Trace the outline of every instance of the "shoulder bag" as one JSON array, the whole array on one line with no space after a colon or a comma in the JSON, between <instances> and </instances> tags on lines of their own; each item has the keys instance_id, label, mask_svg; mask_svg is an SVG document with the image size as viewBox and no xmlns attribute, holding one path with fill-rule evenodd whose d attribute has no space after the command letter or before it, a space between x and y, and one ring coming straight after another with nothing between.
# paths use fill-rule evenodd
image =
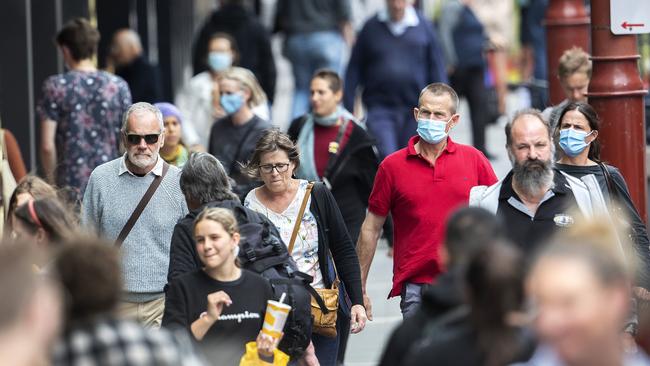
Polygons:
<instances>
[{"instance_id":1,"label":"shoulder bag","mask_svg":"<svg viewBox=\"0 0 650 366\"><path fill-rule=\"evenodd\" d=\"M336 325L337 321L337 315L339 303L339 280L335 265L333 262L335 273L335 279L330 289L325 288L321 289L314 289L324 302L325 308L320 307L313 295L311 301L311 311L314 322L312 331L320 335L333 338L337 335ZM288 249L290 255L292 253L302 220L307 203L314 185L311 181L307 187L293 230ZM321 263L320 266L327 265L327 263Z\"/></svg>"},{"instance_id":2,"label":"shoulder bag","mask_svg":"<svg viewBox=\"0 0 650 366\"><path fill-rule=\"evenodd\" d=\"M610 210L611 214L617 221L616 223L624 228L624 229L629 231L628 236L629 239L633 239L634 228L629 221L629 219L623 211L621 205L622 201L620 193L607 166L603 163L598 163L598 164L603 172L609 195Z\"/></svg>"}]
</instances>

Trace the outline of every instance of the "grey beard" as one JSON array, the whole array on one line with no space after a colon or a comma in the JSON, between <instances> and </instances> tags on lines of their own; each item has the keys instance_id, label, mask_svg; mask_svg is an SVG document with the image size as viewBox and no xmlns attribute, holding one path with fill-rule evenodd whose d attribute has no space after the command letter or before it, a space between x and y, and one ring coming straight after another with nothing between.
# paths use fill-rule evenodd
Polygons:
<instances>
[{"instance_id":1,"label":"grey beard","mask_svg":"<svg viewBox=\"0 0 650 366\"><path fill-rule=\"evenodd\" d=\"M513 161L513 185L523 194L529 196L535 196L548 190L553 187L554 172L553 170L554 164L553 160L544 161L540 160L526 160L522 163Z\"/></svg>"}]
</instances>

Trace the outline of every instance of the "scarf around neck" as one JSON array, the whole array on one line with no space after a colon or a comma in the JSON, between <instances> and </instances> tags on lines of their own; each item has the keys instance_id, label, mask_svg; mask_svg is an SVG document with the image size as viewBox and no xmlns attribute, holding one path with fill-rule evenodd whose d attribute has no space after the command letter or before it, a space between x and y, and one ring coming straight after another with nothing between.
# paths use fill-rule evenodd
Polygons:
<instances>
[{"instance_id":1,"label":"scarf around neck","mask_svg":"<svg viewBox=\"0 0 650 366\"><path fill-rule=\"evenodd\" d=\"M333 126L341 119L351 121L355 124L355 118L351 113L341 106L338 106L336 111L331 115L324 117L317 117L312 113L306 114L306 120L299 134L297 143L300 153L300 165L295 172L296 177L310 181L322 181L318 175L315 162L314 151L314 124L325 126Z\"/></svg>"}]
</instances>

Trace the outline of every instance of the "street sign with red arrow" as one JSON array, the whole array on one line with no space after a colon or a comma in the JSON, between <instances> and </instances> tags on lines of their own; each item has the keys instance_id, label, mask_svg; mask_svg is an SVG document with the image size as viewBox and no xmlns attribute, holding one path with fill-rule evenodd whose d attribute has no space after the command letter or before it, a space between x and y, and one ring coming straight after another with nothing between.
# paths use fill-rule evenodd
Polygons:
<instances>
[{"instance_id":1,"label":"street sign with red arrow","mask_svg":"<svg viewBox=\"0 0 650 366\"><path fill-rule=\"evenodd\" d=\"M644 0L610 0L611 22L611 30L613 34L620 35L650 33L650 1Z\"/></svg>"},{"instance_id":2,"label":"street sign with red arrow","mask_svg":"<svg viewBox=\"0 0 650 366\"><path fill-rule=\"evenodd\" d=\"M646 25L642 23L629 23L626 21L624 21L621 25L622 27L631 31L632 31L634 27L643 27Z\"/></svg>"}]
</instances>

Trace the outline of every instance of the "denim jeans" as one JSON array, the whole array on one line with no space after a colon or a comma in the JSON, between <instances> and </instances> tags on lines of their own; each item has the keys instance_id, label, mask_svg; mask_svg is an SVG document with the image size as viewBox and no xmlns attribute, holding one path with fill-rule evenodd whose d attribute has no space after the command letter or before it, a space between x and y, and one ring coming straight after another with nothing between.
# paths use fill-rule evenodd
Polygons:
<instances>
[{"instance_id":1,"label":"denim jeans","mask_svg":"<svg viewBox=\"0 0 650 366\"><path fill-rule=\"evenodd\" d=\"M320 32L302 33L288 35L284 47L284 55L291 61L294 80L294 96L292 110L292 118L298 117L304 114L309 110L310 88L311 79L315 71L322 68L326 68L331 69L341 74L345 44L341 34L337 31L318 31Z\"/></svg>"},{"instance_id":2,"label":"denim jeans","mask_svg":"<svg viewBox=\"0 0 650 366\"><path fill-rule=\"evenodd\" d=\"M404 319L405 319L413 315L419 307L421 302L421 298L422 290L424 285L411 283L407 282L403 284L401 296L400 307Z\"/></svg>"},{"instance_id":3,"label":"denim jeans","mask_svg":"<svg viewBox=\"0 0 650 366\"><path fill-rule=\"evenodd\" d=\"M312 332L312 341L314 345L316 356L321 366L337 366L338 350L341 336L342 328L342 322L348 322L349 325L350 318L342 313L339 308L337 315L337 336L333 338L325 337ZM347 328L349 332L349 327L347 327Z\"/></svg>"},{"instance_id":4,"label":"denim jeans","mask_svg":"<svg viewBox=\"0 0 650 366\"><path fill-rule=\"evenodd\" d=\"M378 147L381 159L396 151L407 146L410 138L417 134L417 122L413 114L413 109L408 107L381 106L377 105L368 107L367 118L367 126L369 130L378 142Z\"/></svg>"}]
</instances>

